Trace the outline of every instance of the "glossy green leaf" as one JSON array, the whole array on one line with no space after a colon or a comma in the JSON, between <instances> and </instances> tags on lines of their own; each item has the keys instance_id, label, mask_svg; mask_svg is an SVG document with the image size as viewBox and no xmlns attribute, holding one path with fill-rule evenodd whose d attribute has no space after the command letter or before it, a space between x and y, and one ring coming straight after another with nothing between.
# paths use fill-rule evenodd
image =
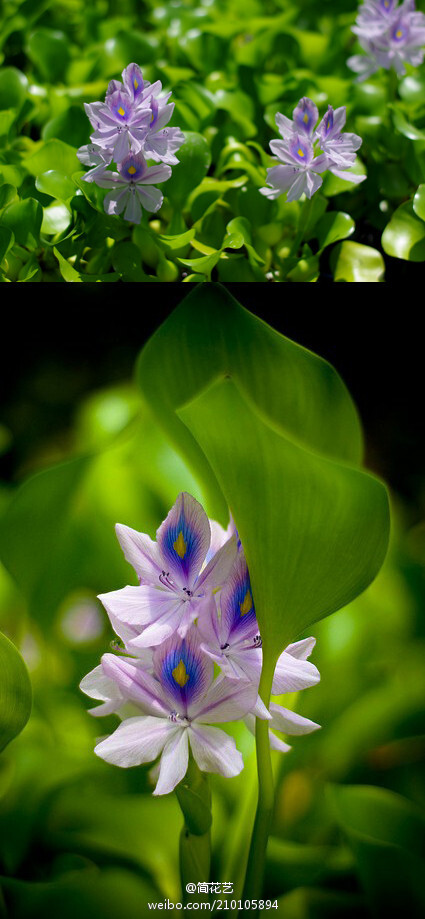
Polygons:
<instances>
[{"instance_id":1,"label":"glossy green leaf","mask_svg":"<svg viewBox=\"0 0 425 919\"><path fill-rule=\"evenodd\" d=\"M37 151L25 159L25 167L33 176L38 176L52 170L69 177L73 175L78 168L79 164L76 154L76 150L61 140L51 139L41 143Z\"/></svg>"},{"instance_id":2,"label":"glossy green leaf","mask_svg":"<svg viewBox=\"0 0 425 919\"><path fill-rule=\"evenodd\" d=\"M41 229L42 235L55 235L59 233L63 233L69 226L72 219L71 213L68 207L63 203L56 202L43 209L43 219Z\"/></svg>"},{"instance_id":3,"label":"glossy green leaf","mask_svg":"<svg viewBox=\"0 0 425 919\"><path fill-rule=\"evenodd\" d=\"M413 208L415 212L421 219L425 221L425 184L421 184L418 188L414 196L413 201Z\"/></svg>"},{"instance_id":4,"label":"glossy green leaf","mask_svg":"<svg viewBox=\"0 0 425 919\"><path fill-rule=\"evenodd\" d=\"M371 247L350 241L346 241L336 246L331 254L331 265L334 276L334 281L359 282L378 282L384 280L385 265L383 257L379 251Z\"/></svg>"},{"instance_id":5,"label":"glossy green leaf","mask_svg":"<svg viewBox=\"0 0 425 919\"><path fill-rule=\"evenodd\" d=\"M29 36L28 45L28 54L30 58L36 66L44 79L51 83L55 83L64 79L64 77L70 58L70 52L68 39L64 33L60 31L44 28L40 28L35 31Z\"/></svg>"},{"instance_id":6,"label":"glossy green leaf","mask_svg":"<svg viewBox=\"0 0 425 919\"><path fill-rule=\"evenodd\" d=\"M418 70L417 73L407 76L399 82L399 92L401 97L408 103L423 103L425 88L425 78Z\"/></svg>"},{"instance_id":7,"label":"glossy green leaf","mask_svg":"<svg viewBox=\"0 0 425 919\"><path fill-rule=\"evenodd\" d=\"M367 896L371 910L378 915L393 915L400 911L410 916L421 916L425 909L425 893L423 885L423 875L425 868L425 813L411 802L387 789L370 786L330 786L330 797L338 822L348 838L356 859L359 877Z\"/></svg>"},{"instance_id":8,"label":"glossy green leaf","mask_svg":"<svg viewBox=\"0 0 425 919\"><path fill-rule=\"evenodd\" d=\"M289 641L315 622L349 602L371 582L380 568L387 549L389 522L388 499L384 486L372 476L346 465L342 465L304 448L292 440L288 432L279 434L260 417L232 380L221 379L177 412L194 436L210 462L233 516L245 550L255 598L257 617L263 641L264 657L274 661Z\"/></svg>"},{"instance_id":9,"label":"glossy green leaf","mask_svg":"<svg viewBox=\"0 0 425 919\"><path fill-rule=\"evenodd\" d=\"M32 702L32 691L31 684L27 669L21 656L10 640L0 633L0 752L21 732L27 722L30 715Z\"/></svg>"},{"instance_id":10,"label":"glossy green leaf","mask_svg":"<svg viewBox=\"0 0 425 919\"><path fill-rule=\"evenodd\" d=\"M199 184L206 174L211 162L211 156L208 143L202 135L191 131L185 131L186 140L179 150L179 165L174 166L171 178L164 185L164 193L175 208L183 207L190 192Z\"/></svg>"},{"instance_id":11,"label":"glossy green leaf","mask_svg":"<svg viewBox=\"0 0 425 919\"><path fill-rule=\"evenodd\" d=\"M55 138L60 140L74 147L79 147L89 142L90 129L90 125L84 110L79 106L75 105L71 105L64 111L45 123L42 133L43 140L47 140Z\"/></svg>"},{"instance_id":12,"label":"glossy green leaf","mask_svg":"<svg viewBox=\"0 0 425 919\"><path fill-rule=\"evenodd\" d=\"M294 282L309 282L316 281L319 275L319 258L317 254L312 256L298 259L297 264L290 270L286 276L287 280Z\"/></svg>"},{"instance_id":13,"label":"glossy green leaf","mask_svg":"<svg viewBox=\"0 0 425 919\"><path fill-rule=\"evenodd\" d=\"M28 81L25 75L15 67L5 67L0 70L0 110L17 109L23 104L27 93Z\"/></svg>"},{"instance_id":14,"label":"glossy green leaf","mask_svg":"<svg viewBox=\"0 0 425 919\"><path fill-rule=\"evenodd\" d=\"M71 179L66 175L56 170L49 170L37 176L35 184L38 190L52 197L65 201L72 197L75 193L75 186Z\"/></svg>"},{"instance_id":15,"label":"glossy green leaf","mask_svg":"<svg viewBox=\"0 0 425 919\"><path fill-rule=\"evenodd\" d=\"M55 247L53 247L53 251L59 263L59 267L61 274L63 278L66 282L81 282L82 279L78 271L75 270L68 260L63 257L59 250ZM47 225L46 232L51 232Z\"/></svg>"},{"instance_id":16,"label":"glossy green leaf","mask_svg":"<svg viewBox=\"0 0 425 919\"><path fill-rule=\"evenodd\" d=\"M17 194L16 188L12 184L5 183L0 186L0 208L3 208L13 201Z\"/></svg>"},{"instance_id":17,"label":"glossy green leaf","mask_svg":"<svg viewBox=\"0 0 425 919\"><path fill-rule=\"evenodd\" d=\"M355 226L354 220L348 214L341 212L329 212L322 217L316 225L315 234L319 242L320 249L322 250L333 243L349 236L354 232Z\"/></svg>"},{"instance_id":18,"label":"glossy green leaf","mask_svg":"<svg viewBox=\"0 0 425 919\"><path fill-rule=\"evenodd\" d=\"M211 500L218 502L218 509L224 523L227 512L205 457L192 437L176 416L176 409L191 399L220 374L232 374L257 408L276 429L320 451L355 462L361 459L362 439L356 410L344 385L332 367L325 361L276 332L240 305L225 288L217 284L208 284L194 290L185 298L146 344L140 355L137 371L139 383L158 420L179 449L185 453L210 489Z\"/></svg>"},{"instance_id":19,"label":"glossy green leaf","mask_svg":"<svg viewBox=\"0 0 425 919\"><path fill-rule=\"evenodd\" d=\"M407 121L402 112L397 108L394 105L392 109L393 122L396 129L403 135L409 139L415 141L425 141L425 131L419 129Z\"/></svg>"},{"instance_id":20,"label":"glossy green leaf","mask_svg":"<svg viewBox=\"0 0 425 919\"><path fill-rule=\"evenodd\" d=\"M419 262L425 261L425 223L417 217L411 201L403 204L394 212L382 235L382 247L387 254L394 257L410 261Z\"/></svg>"},{"instance_id":21,"label":"glossy green leaf","mask_svg":"<svg viewBox=\"0 0 425 919\"><path fill-rule=\"evenodd\" d=\"M17 243L23 246L34 247L38 247L43 214L42 208L39 202L33 198L30 197L15 203L10 204L3 212L1 218L1 223L13 232Z\"/></svg>"}]
</instances>

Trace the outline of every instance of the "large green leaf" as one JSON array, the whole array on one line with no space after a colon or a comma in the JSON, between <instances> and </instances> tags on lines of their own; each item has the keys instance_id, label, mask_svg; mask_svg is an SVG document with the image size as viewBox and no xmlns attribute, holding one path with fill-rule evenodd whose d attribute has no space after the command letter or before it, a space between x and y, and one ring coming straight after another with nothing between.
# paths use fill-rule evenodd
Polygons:
<instances>
[{"instance_id":1,"label":"large green leaf","mask_svg":"<svg viewBox=\"0 0 425 919\"><path fill-rule=\"evenodd\" d=\"M256 411L231 380L221 379L178 412L208 458L235 520L245 551L252 581L258 621L263 641L264 657L273 662L288 642L313 623L349 602L370 583L381 566L387 547L389 523L388 501L385 487L373 476L315 453L273 429Z\"/></svg>"},{"instance_id":2,"label":"large green leaf","mask_svg":"<svg viewBox=\"0 0 425 919\"><path fill-rule=\"evenodd\" d=\"M232 376L260 414L279 432L318 451L355 463L361 461L362 437L356 410L348 393L338 374L327 362L280 334L240 305L225 288L213 283L197 287L186 297L146 344L140 355L137 371L140 385L158 420L179 449L184 452L208 489L213 511L225 521L227 512L208 463L195 439L177 417L176 409L191 399L219 375Z\"/></svg>"},{"instance_id":3,"label":"large green leaf","mask_svg":"<svg viewBox=\"0 0 425 919\"><path fill-rule=\"evenodd\" d=\"M373 915L382 916L398 915L402 911L404 915L413 917L425 915L425 893L423 883L425 867L425 814L409 801L386 789L370 786L331 786L330 797L338 822L348 838L356 859L359 877L368 899Z\"/></svg>"},{"instance_id":4,"label":"large green leaf","mask_svg":"<svg viewBox=\"0 0 425 919\"><path fill-rule=\"evenodd\" d=\"M32 702L32 691L31 684L27 669L21 656L13 644L0 632L0 751L22 731L30 715Z\"/></svg>"}]
</instances>

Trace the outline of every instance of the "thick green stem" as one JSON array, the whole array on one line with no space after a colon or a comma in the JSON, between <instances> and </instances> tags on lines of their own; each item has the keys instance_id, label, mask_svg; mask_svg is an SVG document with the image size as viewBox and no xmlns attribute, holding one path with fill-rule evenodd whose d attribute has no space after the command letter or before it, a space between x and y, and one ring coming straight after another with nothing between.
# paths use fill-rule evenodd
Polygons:
<instances>
[{"instance_id":1,"label":"thick green stem","mask_svg":"<svg viewBox=\"0 0 425 919\"><path fill-rule=\"evenodd\" d=\"M179 856L182 891L182 897L185 904L193 899L200 903L206 898L195 891L191 894L186 891L186 884L196 885L200 882L208 882L210 870L211 848L210 828L211 824L211 799L208 781L208 777L200 771L194 759L190 756L188 769L185 778L175 789L177 798L184 817L184 824L180 835Z\"/></svg>"},{"instance_id":2,"label":"thick green stem","mask_svg":"<svg viewBox=\"0 0 425 919\"><path fill-rule=\"evenodd\" d=\"M243 899L257 899L261 897L263 883L267 843L273 814L274 802L274 788L269 737L269 726L266 720L257 719L256 728L257 766L259 788L258 793L258 801L247 866ZM274 667L263 668L260 684L259 693L265 705L269 704Z\"/></svg>"}]
</instances>

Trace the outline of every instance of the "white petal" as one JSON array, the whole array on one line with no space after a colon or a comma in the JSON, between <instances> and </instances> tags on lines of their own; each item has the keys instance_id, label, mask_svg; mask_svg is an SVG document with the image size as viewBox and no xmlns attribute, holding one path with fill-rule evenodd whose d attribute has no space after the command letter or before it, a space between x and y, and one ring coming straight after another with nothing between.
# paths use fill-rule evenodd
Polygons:
<instances>
[{"instance_id":1,"label":"white petal","mask_svg":"<svg viewBox=\"0 0 425 919\"><path fill-rule=\"evenodd\" d=\"M236 535L233 535L215 554L201 573L196 583L197 588L202 585L205 589L209 589L213 590L222 586L227 579L237 556L237 540Z\"/></svg>"},{"instance_id":2,"label":"white petal","mask_svg":"<svg viewBox=\"0 0 425 919\"><path fill-rule=\"evenodd\" d=\"M188 730L190 743L194 757L201 771L218 773L228 778L239 774L243 768L243 759L241 754L237 749L234 739L218 728L203 726L192 724Z\"/></svg>"},{"instance_id":3,"label":"white petal","mask_svg":"<svg viewBox=\"0 0 425 919\"><path fill-rule=\"evenodd\" d=\"M188 765L188 736L186 728L182 729L179 730L166 744L161 755L159 778L153 794L155 795L166 794L172 791L175 787L184 777L186 773Z\"/></svg>"},{"instance_id":4,"label":"white petal","mask_svg":"<svg viewBox=\"0 0 425 919\"><path fill-rule=\"evenodd\" d=\"M157 585L161 570L161 565L156 544L147 534L141 533L123 524L116 524L115 530L126 560L131 564L140 578L149 583Z\"/></svg>"},{"instance_id":5,"label":"white petal","mask_svg":"<svg viewBox=\"0 0 425 919\"><path fill-rule=\"evenodd\" d=\"M112 735L99 743L95 748L94 752L107 762L123 767L134 766L153 761L157 757L172 734L180 730L174 723L161 718L149 716L132 717L123 722Z\"/></svg>"},{"instance_id":6,"label":"white petal","mask_svg":"<svg viewBox=\"0 0 425 919\"><path fill-rule=\"evenodd\" d=\"M292 748L288 744L281 740L274 734L269 729L269 740L271 749L276 750L280 752L287 752ZM256 720L254 715L249 713L249 714L245 716L243 720L251 734L255 737L255 726Z\"/></svg>"},{"instance_id":7,"label":"white petal","mask_svg":"<svg viewBox=\"0 0 425 919\"><path fill-rule=\"evenodd\" d=\"M316 644L316 640L313 636L296 642L289 645L285 648L285 652L298 659L305 660L309 657Z\"/></svg>"},{"instance_id":8,"label":"white petal","mask_svg":"<svg viewBox=\"0 0 425 919\"><path fill-rule=\"evenodd\" d=\"M228 679L220 676L214 682L202 700L198 701L192 706L188 707L188 717L193 718L198 722L210 724L233 721L241 718L255 706L258 694L256 684L251 684Z\"/></svg>"},{"instance_id":9,"label":"white petal","mask_svg":"<svg viewBox=\"0 0 425 919\"><path fill-rule=\"evenodd\" d=\"M270 704L270 711L272 715L271 728L278 730L285 734L292 735L301 735L311 733L321 727L316 723L274 703Z\"/></svg>"},{"instance_id":10,"label":"white petal","mask_svg":"<svg viewBox=\"0 0 425 919\"><path fill-rule=\"evenodd\" d=\"M316 667L309 661L297 659L285 651L280 656L277 662L272 687L272 694L274 695L301 690L314 685L320 681L320 674Z\"/></svg>"}]
</instances>

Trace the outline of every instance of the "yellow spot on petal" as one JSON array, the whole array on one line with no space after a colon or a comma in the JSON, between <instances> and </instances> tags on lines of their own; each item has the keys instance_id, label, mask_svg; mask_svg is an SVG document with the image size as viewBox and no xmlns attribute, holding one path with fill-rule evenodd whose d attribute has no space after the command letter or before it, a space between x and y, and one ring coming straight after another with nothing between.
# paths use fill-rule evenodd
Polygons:
<instances>
[{"instance_id":1,"label":"yellow spot on petal","mask_svg":"<svg viewBox=\"0 0 425 919\"><path fill-rule=\"evenodd\" d=\"M118 110L118 114L121 114L119 115L124 116L125 114L125 112L123 108L121 106Z\"/></svg>"},{"instance_id":2,"label":"yellow spot on petal","mask_svg":"<svg viewBox=\"0 0 425 919\"><path fill-rule=\"evenodd\" d=\"M186 671L186 668L183 660L180 659L179 663L172 671L172 675L174 680L180 687L184 687L188 681L190 676Z\"/></svg>"},{"instance_id":3,"label":"yellow spot on petal","mask_svg":"<svg viewBox=\"0 0 425 919\"><path fill-rule=\"evenodd\" d=\"M245 595L243 602L240 605L241 616L243 616L248 613L249 613L253 606L252 601L252 597L250 591L248 590Z\"/></svg>"},{"instance_id":4,"label":"yellow spot on petal","mask_svg":"<svg viewBox=\"0 0 425 919\"><path fill-rule=\"evenodd\" d=\"M134 79L134 88L137 89L139 84L138 83L137 79Z\"/></svg>"},{"instance_id":5,"label":"yellow spot on petal","mask_svg":"<svg viewBox=\"0 0 425 919\"><path fill-rule=\"evenodd\" d=\"M183 559L185 555L187 549L187 545L184 539L183 533L181 530L176 540L174 541L173 546L174 549L181 559Z\"/></svg>"},{"instance_id":6,"label":"yellow spot on petal","mask_svg":"<svg viewBox=\"0 0 425 919\"><path fill-rule=\"evenodd\" d=\"M300 147L297 152L298 155L304 157L304 152Z\"/></svg>"},{"instance_id":7,"label":"yellow spot on petal","mask_svg":"<svg viewBox=\"0 0 425 919\"><path fill-rule=\"evenodd\" d=\"M130 166L128 169L128 173L132 175L136 172L136 168L134 166Z\"/></svg>"},{"instance_id":8,"label":"yellow spot on petal","mask_svg":"<svg viewBox=\"0 0 425 919\"><path fill-rule=\"evenodd\" d=\"M305 113L303 119L304 123L307 124L309 119L309 117L307 113Z\"/></svg>"},{"instance_id":9,"label":"yellow spot on petal","mask_svg":"<svg viewBox=\"0 0 425 919\"><path fill-rule=\"evenodd\" d=\"M396 38L401 38L403 34L402 30L398 29L395 34Z\"/></svg>"}]
</instances>

